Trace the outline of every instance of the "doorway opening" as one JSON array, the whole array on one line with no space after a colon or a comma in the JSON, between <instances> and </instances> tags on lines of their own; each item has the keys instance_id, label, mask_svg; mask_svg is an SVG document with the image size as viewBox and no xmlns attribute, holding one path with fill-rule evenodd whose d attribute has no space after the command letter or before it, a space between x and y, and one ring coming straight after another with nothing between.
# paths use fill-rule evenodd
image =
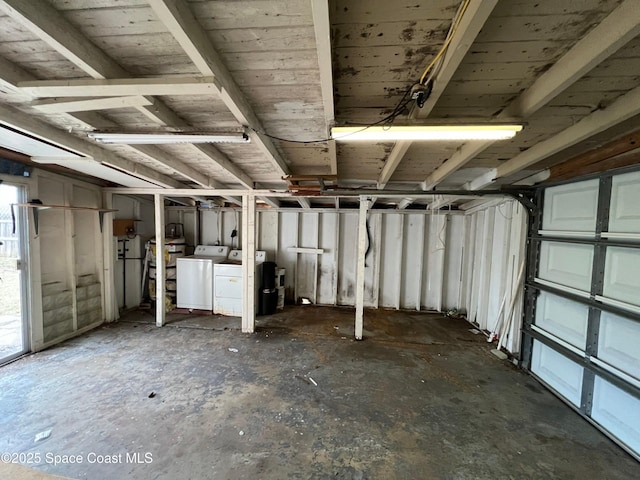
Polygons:
<instances>
[{"instance_id":1,"label":"doorway opening","mask_svg":"<svg viewBox=\"0 0 640 480\"><path fill-rule=\"evenodd\" d=\"M0 187L0 289L1 293L0 298L0 364L5 363L29 351L28 332L26 318L26 261L24 235L24 230L26 226L23 208L14 208L12 213L11 203L22 203L24 196L24 187L2 183Z\"/></svg>"}]
</instances>

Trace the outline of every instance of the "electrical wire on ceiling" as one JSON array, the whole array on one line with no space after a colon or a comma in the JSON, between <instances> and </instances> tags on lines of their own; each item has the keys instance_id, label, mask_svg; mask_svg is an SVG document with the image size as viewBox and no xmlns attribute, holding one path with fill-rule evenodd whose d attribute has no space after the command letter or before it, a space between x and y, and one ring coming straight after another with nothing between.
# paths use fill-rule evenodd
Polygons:
<instances>
[{"instance_id":1,"label":"electrical wire on ceiling","mask_svg":"<svg viewBox=\"0 0 640 480\"><path fill-rule=\"evenodd\" d=\"M364 126L359 131L344 135L343 138L353 135L374 126L382 125L387 126L391 126L394 120L403 113L404 109L413 100L409 95L413 87L406 88L405 92L400 100L395 106L390 114L375 122ZM328 138L313 140L300 140L288 139L268 134L267 132L261 131L249 126L245 127L249 129L257 134L265 136L272 139L290 143L308 144L321 143L334 140L332 138Z\"/></svg>"},{"instance_id":2,"label":"electrical wire on ceiling","mask_svg":"<svg viewBox=\"0 0 640 480\"><path fill-rule=\"evenodd\" d=\"M444 43L441 48L433 59L425 69L420 78L419 84L423 85L427 84L429 80L433 79L438 72L442 64L443 57L447 50L458 28L470 2L470 0L464 0L459 7L448 33Z\"/></svg>"},{"instance_id":3,"label":"electrical wire on ceiling","mask_svg":"<svg viewBox=\"0 0 640 480\"><path fill-rule=\"evenodd\" d=\"M390 114L378 121L370 124L364 125L361 129L349 134L343 136L342 138L364 131L371 127L381 125L390 127L398 116L402 115L408 104L415 100L420 109L430 94L433 83L433 79L440 70L444 56L461 22L461 20L468 7L470 0L464 0L460 5L452 22L444 43L436 55L423 72L420 78L419 82L406 89L402 97L397 103ZM276 140L289 143L304 144L323 143L334 140L331 138L327 138L312 140L301 140L289 139L269 134L264 131L258 130L250 126L245 127L258 134ZM426 90L421 86L427 86Z\"/></svg>"}]
</instances>

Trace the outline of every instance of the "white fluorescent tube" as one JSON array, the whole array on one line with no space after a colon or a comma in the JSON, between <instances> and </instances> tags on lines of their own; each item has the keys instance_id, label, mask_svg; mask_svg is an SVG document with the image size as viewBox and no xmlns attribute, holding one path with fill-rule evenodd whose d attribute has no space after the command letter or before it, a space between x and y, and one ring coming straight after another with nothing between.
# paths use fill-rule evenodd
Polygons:
<instances>
[{"instance_id":1,"label":"white fluorescent tube","mask_svg":"<svg viewBox=\"0 0 640 480\"><path fill-rule=\"evenodd\" d=\"M349 141L353 140L376 141L394 141L401 140L424 141L485 140L496 140L512 138L518 132L522 130L522 125L487 124L489 125L461 125L439 126L389 126L333 127L330 134L334 140Z\"/></svg>"},{"instance_id":2,"label":"white fluorescent tube","mask_svg":"<svg viewBox=\"0 0 640 480\"><path fill-rule=\"evenodd\" d=\"M179 133L155 134L140 134L98 133L89 133L88 137L100 143L107 144L168 144L191 143L249 143L249 137L244 133L237 133L233 134L229 133L217 134L183 134Z\"/></svg>"}]
</instances>

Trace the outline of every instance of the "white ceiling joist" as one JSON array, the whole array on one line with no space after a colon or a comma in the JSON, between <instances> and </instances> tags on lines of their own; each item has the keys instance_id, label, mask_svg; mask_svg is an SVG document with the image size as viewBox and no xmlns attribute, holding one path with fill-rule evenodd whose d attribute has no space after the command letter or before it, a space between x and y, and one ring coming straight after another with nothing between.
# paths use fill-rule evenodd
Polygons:
<instances>
[{"instance_id":1,"label":"white ceiling joist","mask_svg":"<svg viewBox=\"0 0 640 480\"><path fill-rule=\"evenodd\" d=\"M175 95L180 91L186 94L198 94L200 89L204 89L206 93L216 94L218 88L212 78L204 79L200 77L170 78L168 84L162 79L104 80L129 76L127 72L118 64L90 41L47 2L40 0L25 2L14 0L0 0L0 8L4 8L12 17L25 25L35 34L95 79L93 83L104 83L98 89L109 96L118 95L116 91L123 89L123 95L137 94L142 95L161 94L162 89L166 89L166 94ZM157 98L145 97L151 103L137 106L140 112L159 124L182 128L190 126ZM230 161L227 156L212 145L200 145L195 147L237 179L244 187L253 188L253 183L250 177ZM58 96L52 90L42 91L32 87L31 95ZM73 84L63 89L77 88L79 92L90 85ZM16 83L33 81L18 75ZM85 94L79 93L70 96L101 95L97 93ZM95 121L96 117L90 118L85 114L85 120ZM104 128L94 123L94 128ZM87 91L97 91L94 87ZM146 89L152 86L157 90Z\"/></svg>"},{"instance_id":2,"label":"white ceiling joist","mask_svg":"<svg viewBox=\"0 0 640 480\"><path fill-rule=\"evenodd\" d=\"M158 185L170 188L181 188L183 184L146 166L132 162L104 149L92 142L84 140L50 125L14 108L0 105L0 122L11 127L36 137L70 150L80 155L93 158L113 167Z\"/></svg>"},{"instance_id":3,"label":"white ceiling joist","mask_svg":"<svg viewBox=\"0 0 640 480\"><path fill-rule=\"evenodd\" d=\"M305 209L310 209L311 207L309 199L304 197L298 197L296 198L301 207Z\"/></svg>"},{"instance_id":4,"label":"white ceiling joist","mask_svg":"<svg viewBox=\"0 0 640 480\"><path fill-rule=\"evenodd\" d=\"M444 207L449 206L459 200L464 199L469 197L450 195L442 195L438 197L426 207L429 210L438 210Z\"/></svg>"},{"instance_id":5,"label":"white ceiling joist","mask_svg":"<svg viewBox=\"0 0 640 480\"><path fill-rule=\"evenodd\" d=\"M412 198L407 198L403 199L398 203L397 208L398 210L402 210L405 209L414 202L414 199Z\"/></svg>"},{"instance_id":6,"label":"white ceiling joist","mask_svg":"<svg viewBox=\"0 0 640 480\"><path fill-rule=\"evenodd\" d=\"M319 67L321 90L322 96L326 130L325 134L328 139L330 136L330 130L333 125L335 120L333 90L333 82L331 48L331 33L329 15L329 3L325 0L311 0L315 36ZM330 161L330 175L337 175L337 158L335 142L330 140L327 144L329 149Z\"/></svg>"},{"instance_id":7,"label":"white ceiling joist","mask_svg":"<svg viewBox=\"0 0 640 480\"><path fill-rule=\"evenodd\" d=\"M178 0L150 0L150 4L157 15L203 75L208 76L213 75L216 80L219 96L240 124L249 126L260 132L264 131L261 123L219 56L205 31L195 18L188 5ZM281 175L286 175L290 173L288 166L275 147L271 139L263 134L250 131L251 141L260 147Z\"/></svg>"},{"instance_id":8,"label":"white ceiling joist","mask_svg":"<svg viewBox=\"0 0 640 480\"><path fill-rule=\"evenodd\" d=\"M80 97L85 96L102 97L136 95L200 95L205 94L216 95L218 90L213 77L190 77L142 78L99 79L48 80L21 82L17 86L26 93L36 98L53 97Z\"/></svg>"},{"instance_id":9,"label":"white ceiling joist","mask_svg":"<svg viewBox=\"0 0 640 480\"><path fill-rule=\"evenodd\" d=\"M22 24L47 44L60 53L94 78L124 77L124 69L104 77L103 71L111 67L112 60L106 56L78 30L74 28L69 28L70 24L46 1L38 0L25 1L21 0L0 0L0 9L8 15Z\"/></svg>"},{"instance_id":10,"label":"white ceiling joist","mask_svg":"<svg viewBox=\"0 0 640 480\"><path fill-rule=\"evenodd\" d=\"M271 207L272 208L279 208L280 206L280 201L274 198L264 197L256 197L260 200Z\"/></svg>"},{"instance_id":11,"label":"white ceiling joist","mask_svg":"<svg viewBox=\"0 0 640 480\"><path fill-rule=\"evenodd\" d=\"M154 102L143 96L125 96L123 97L89 98L77 99L68 99L62 100L57 98L34 101L31 106L44 113L64 113L86 111L91 111L120 108L144 106L150 105Z\"/></svg>"},{"instance_id":12,"label":"white ceiling joist","mask_svg":"<svg viewBox=\"0 0 640 480\"><path fill-rule=\"evenodd\" d=\"M459 27L455 32L443 59L441 68L434 80L431 94L421 109L414 108L409 117L413 119L422 119L428 117L460 64L496 5L498 0L487 0L483 1L471 2L461 20ZM412 142L408 141L397 142L389 156L378 179L378 188L383 189L389 181L408 150Z\"/></svg>"},{"instance_id":13,"label":"white ceiling joist","mask_svg":"<svg viewBox=\"0 0 640 480\"><path fill-rule=\"evenodd\" d=\"M640 114L640 87L637 87L614 101L611 105L604 109L595 111L575 124L552 137L533 146L500 166L473 180L466 187L471 190L477 190L482 189L494 183L497 179L510 176L546 158L608 129L635 116Z\"/></svg>"},{"instance_id":14,"label":"white ceiling joist","mask_svg":"<svg viewBox=\"0 0 640 480\"><path fill-rule=\"evenodd\" d=\"M504 116L524 118L529 116L546 104L596 66L634 38L640 33L640 6L637 0L627 0L618 7L586 35L580 41L555 63L553 67L541 75L532 86L520 95L504 112Z\"/></svg>"},{"instance_id":15,"label":"white ceiling joist","mask_svg":"<svg viewBox=\"0 0 640 480\"><path fill-rule=\"evenodd\" d=\"M617 50L623 46L640 33L640 11L637 0L627 0L617 8L606 18L579 41L546 72L535 81L533 85L512 102L497 118L502 119L517 117L524 118L530 116ZM430 190L440 183L451 174L461 168L481 152L490 146L493 142L474 142L465 144L458 151L423 182L423 190Z\"/></svg>"},{"instance_id":16,"label":"white ceiling joist","mask_svg":"<svg viewBox=\"0 0 640 480\"><path fill-rule=\"evenodd\" d=\"M81 150L80 153L111 165L125 172L138 176L144 176L146 180L154 181L155 176L149 177L149 172L155 172L162 181L161 185L175 188L184 186L181 183L156 172L148 167L129 161L121 162L121 158L93 143L61 131L43 122L33 120L33 124L26 120L29 116L16 110L12 115L16 117L17 129L42 138L53 143L60 143L58 137L63 138L67 143L74 139L92 147L91 152ZM130 147L171 169L180 175L206 188L222 186L201 174L191 167L177 161L163 151L154 146L146 145L138 145ZM2 74L4 83L11 84L18 79L24 80L30 78L30 74L16 67L7 70L15 74L4 79L4 71ZM101 123L108 128L116 125L102 117ZM6 60L2 62L7 66L12 65ZM76 147L66 146L62 143L65 148L76 149ZM5 124L13 126L9 119ZM83 122L82 117L73 116ZM113 159L118 159L114 164ZM51 139L46 135L52 135ZM6 118L10 118L9 113ZM144 171L144 175L139 174Z\"/></svg>"}]
</instances>

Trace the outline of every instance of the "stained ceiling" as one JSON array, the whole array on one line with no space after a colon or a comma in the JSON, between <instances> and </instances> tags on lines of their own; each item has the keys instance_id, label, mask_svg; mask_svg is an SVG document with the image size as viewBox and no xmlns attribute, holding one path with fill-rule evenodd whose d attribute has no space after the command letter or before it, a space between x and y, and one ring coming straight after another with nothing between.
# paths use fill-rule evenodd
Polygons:
<instances>
[{"instance_id":1,"label":"stained ceiling","mask_svg":"<svg viewBox=\"0 0 640 480\"><path fill-rule=\"evenodd\" d=\"M640 10L635 0L397 0L393 1L315 0L0 0L0 123L61 147L59 164L65 166L66 157L84 157L156 185L171 188L285 188L285 175L337 175L341 187L413 190L494 188L520 180L640 128ZM488 142L335 142L327 140L332 125L481 123L507 120L524 124L524 130L511 140ZM248 132L249 144L101 145L87 136L92 132ZM427 82L431 90L422 109L409 99L412 87ZM401 207L409 206L415 199L407 198ZM424 70L437 60L422 80Z\"/></svg>"}]
</instances>

